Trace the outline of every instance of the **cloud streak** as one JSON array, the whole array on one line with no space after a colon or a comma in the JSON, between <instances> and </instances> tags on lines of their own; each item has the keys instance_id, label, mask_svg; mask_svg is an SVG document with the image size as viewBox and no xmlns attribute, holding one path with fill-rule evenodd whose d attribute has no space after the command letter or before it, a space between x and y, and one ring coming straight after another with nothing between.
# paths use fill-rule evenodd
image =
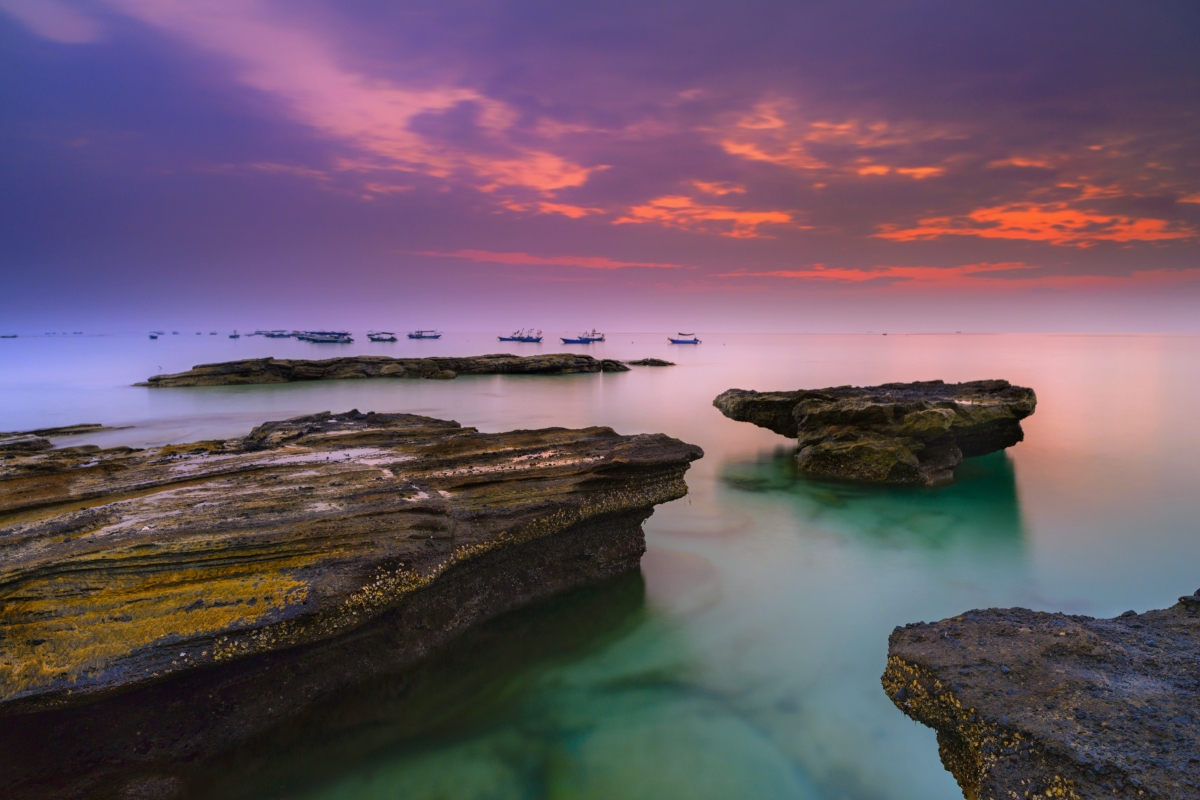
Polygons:
<instances>
[{"instance_id":1,"label":"cloud streak","mask_svg":"<svg viewBox=\"0 0 1200 800\"><path fill-rule=\"evenodd\" d=\"M481 250L466 249L451 252L431 251L414 251L415 255L460 259L477 262L525 266L564 266L588 269L607 270L634 268L681 269L683 265L670 263L620 261L602 257L576 256L567 255L559 256L538 256L523 252L497 252Z\"/></svg>"}]
</instances>

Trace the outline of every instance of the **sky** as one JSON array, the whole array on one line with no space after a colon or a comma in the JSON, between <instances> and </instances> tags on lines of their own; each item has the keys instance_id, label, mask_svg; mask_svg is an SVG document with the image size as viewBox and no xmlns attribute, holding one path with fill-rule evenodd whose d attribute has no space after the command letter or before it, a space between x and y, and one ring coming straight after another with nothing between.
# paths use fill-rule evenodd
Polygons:
<instances>
[{"instance_id":1,"label":"sky","mask_svg":"<svg viewBox=\"0 0 1200 800\"><path fill-rule=\"evenodd\" d=\"M1192 2L886 2L774 0L686 0L370 2L366 0L0 0L0 332L84 326L140 329L146 326L511 328L800 332L892 331L1200 331L1200 5Z\"/></svg>"}]
</instances>

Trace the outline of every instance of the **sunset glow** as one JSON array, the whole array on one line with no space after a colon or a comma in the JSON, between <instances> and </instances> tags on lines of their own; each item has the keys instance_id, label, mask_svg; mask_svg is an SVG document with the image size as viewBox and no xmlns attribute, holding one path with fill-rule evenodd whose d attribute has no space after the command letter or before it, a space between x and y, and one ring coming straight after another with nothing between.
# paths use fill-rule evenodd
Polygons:
<instances>
[{"instance_id":1,"label":"sunset glow","mask_svg":"<svg viewBox=\"0 0 1200 800\"><path fill-rule=\"evenodd\" d=\"M563 7L553 15L522 6L352 9L318 0L298 6L270 0L0 0L0 41L6 68L2 164L10 207L1 220L9 285L0 309L24 320L50 285L63 288L63 313L99 314L96 296L110 297L125 316L188 308L192 296L222 316L253 309L253 296L269 290L310 311L389 307L390 297L437 307L447 322L477 320L476 303L503 315L490 298L508 296L527 315L591 316L593 303L633 325L639 317L627 302L665 303L717 325L796 327L796 302L860 329L882 290L956 292L981 327L1058 326L1065 315L1013 309L1022 292L1051 292L1060 310L1117 284L1146 307L1189 297L1200 260L1200 143L1190 111L1199 81L1192 56L1161 37L1173 24L1128 9L1095 15L1083 27L1069 8L942 10L914 15L880 7L828 9L764 1L741 15L668 3L619 11ZM1116 327L1193 329L1200 314L1105 315ZM591 270L594 290L586 295L553 289L567 269ZM749 300L750 276L774 285L763 304ZM1059 47L1032 46L1031 31L1053 31ZM519 288L535 277L548 284L541 296ZM907 324L940 326L914 307ZM332 269L342 280L314 293Z\"/></svg>"}]
</instances>

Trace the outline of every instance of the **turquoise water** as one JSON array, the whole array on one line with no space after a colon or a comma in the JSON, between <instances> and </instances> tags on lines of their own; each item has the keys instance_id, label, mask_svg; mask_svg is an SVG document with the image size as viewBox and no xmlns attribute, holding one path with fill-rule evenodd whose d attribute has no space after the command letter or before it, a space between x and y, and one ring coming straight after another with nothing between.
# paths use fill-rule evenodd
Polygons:
<instances>
[{"instance_id":1,"label":"turquoise water","mask_svg":"<svg viewBox=\"0 0 1200 800\"><path fill-rule=\"evenodd\" d=\"M934 734L897 712L879 687L890 629L905 622L940 619L979 606L1021 606L1102 616L1164 606L1200 585L1199 416L1191 411L1200 386L1200 338L1137 336L725 336L700 332L700 347L669 347L661 334L610 335L608 343L570 349L615 358L667 357L679 366L614 374L550 377L470 377L449 381L368 381L153 391L128 385L156 372L182 370L196 363L266 355L305 357L352 352L444 355L539 351L538 346L500 344L480 334L449 334L440 341L337 347L256 338L91 336L0 341L0 431L90 422L133 427L67 443L142 444L239 435L258 422L322 410L406 411L453 419L485 430L606 424L622 432L660 431L703 446L707 455L688 472L689 497L660 507L646 525L649 548L640 573L506 617L471 633L414 673L325 699L307 715L216 764L188 789L196 797L283 798L831 798L927 800L962 796L939 762ZM728 387L766 390L940 378L952 381L994 377L1035 388L1040 400L1023 442L1007 452L965 462L954 485L937 489L860 486L809 480L794 473L786 439L719 415L710 400Z\"/></svg>"}]
</instances>

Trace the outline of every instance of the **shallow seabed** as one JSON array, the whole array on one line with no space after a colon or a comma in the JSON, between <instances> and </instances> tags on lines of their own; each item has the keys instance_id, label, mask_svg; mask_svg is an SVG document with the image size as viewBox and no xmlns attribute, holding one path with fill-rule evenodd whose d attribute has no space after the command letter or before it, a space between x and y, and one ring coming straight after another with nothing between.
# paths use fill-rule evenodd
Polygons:
<instances>
[{"instance_id":1,"label":"shallow seabed","mask_svg":"<svg viewBox=\"0 0 1200 800\"><path fill-rule=\"evenodd\" d=\"M437 341L323 346L257 338L101 336L29 338L0 341L0 431L92 422L134 427L61 444L139 445L238 435L260 422L324 410L403 411L453 419L489 431L546 426L610 425L623 434L658 430L704 447L707 456L688 473L689 497L659 508L646 525L649 548L640 573L492 621L414 671L325 699L302 718L213 764L188 784L191 796L246 798L819 798L933 800L962 796L938 760L934 734L897 712L879 687L890 629L905 622L940 619L974 607L1019 606L1101 616L1168 605L1200 585L1200 504L1195 457L1199 450L1200 338L1144 336L751 336L701 333L700 347L668 346L661 335L623 334L589 347L500 343L480 334L449 334ZM930 379L1004 378L1037 390L1039 409L1025 424L1027 440L1007 452L965 462L954 485L937 489L858 486L809 480L795 474L784 438L723 418L710 401L725 388L790 389ZM471 377L448 381L353 381L258 387L152 390L128 385L155 373L248 356L317 357L365 352L398 355L561 352L568 349L608 358L666 357L679 366L609 374L551 377Z\"/></svg>"}]
</instances>

